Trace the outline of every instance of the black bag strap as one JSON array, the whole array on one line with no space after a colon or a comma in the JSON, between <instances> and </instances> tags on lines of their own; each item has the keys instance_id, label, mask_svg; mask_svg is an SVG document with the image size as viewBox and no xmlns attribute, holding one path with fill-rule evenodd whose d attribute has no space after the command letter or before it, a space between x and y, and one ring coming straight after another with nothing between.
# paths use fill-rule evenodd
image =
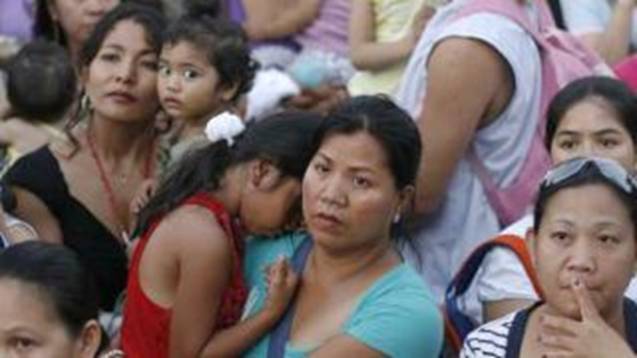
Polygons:
<instances>
[{"instance_id":1,"label":"black bag strap","mask_svg":"<svg viewBox=\"0 0 637 358\"><path fill-rule=\"evenodd\" d=\"M269 358L280 358L284 357L286 344L289 338L295 311L295 303L291 302L286 310L283 317L274 328L270 337L267 356ZM306 238L304 242L298 247L293 256L291 262L291 266L297 274L301 275L305 266L309 253L313 245L311 238Z\"/></svg>"}]
</instances>

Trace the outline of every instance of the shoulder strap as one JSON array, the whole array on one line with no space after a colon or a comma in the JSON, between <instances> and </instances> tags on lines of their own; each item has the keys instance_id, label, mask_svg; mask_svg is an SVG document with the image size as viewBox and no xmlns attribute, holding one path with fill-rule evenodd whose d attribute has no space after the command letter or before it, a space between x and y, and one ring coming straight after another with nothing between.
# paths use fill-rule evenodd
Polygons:
<instances>
[{"instance_id":1,"label":"shoulder strap","mask_svg":"<svg viewBox=\"0 0 637 358\"><path fill-rule=\"evenodd\" d=\"M625 297L624 300L624 317L626 333L626 339L632 350L632 351L637 353L637 307L636 303L629 298Z\"/></svg>"},{"instance_id":2,"label":"shoulder strap","mask_svg":"<svg viewBox=\"0 0 637 358\"><path fill-rule=\"evenodd\" d=\"M451 341L452 345L459 349L464 338L475 328L475 324L468 315L462 312L458 304L458 298L464 294L469 288L485 257L494 247L504 247L513 251L520 260L524 268L526 274L539 296L543 296L533 267L530 255L527 250L525 241L518 236L512 235L501 235L484 243L474 250L466 260L451 282L447 289L445 297L445 316L447 336Z\"/></svg>"},{"instance_id":3,"label":"shoulder strap","mask_svg":"<svg viewBox=\"0 0 637 358\"><path fill-rule=\"evenodd\" d=\"M295 307L294 302L291 302L288 307L283 317L274 328L270 337L267 356L269 358L280 358L285 356L285 349L290 333L294 315ZM313 246L311 238L306 238L304 242L297 249L292 257L291 266L299 275L302 274L307 258L312 247Z\"/></svg>"}]
</instances>

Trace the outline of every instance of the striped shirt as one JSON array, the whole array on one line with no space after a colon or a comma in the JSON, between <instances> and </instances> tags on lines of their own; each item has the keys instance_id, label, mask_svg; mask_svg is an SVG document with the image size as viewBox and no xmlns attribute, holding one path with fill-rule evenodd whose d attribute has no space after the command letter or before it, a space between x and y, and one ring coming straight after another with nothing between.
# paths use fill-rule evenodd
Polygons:
<instances>
[{"instance_id":1,"label":"striped shirt","mask_svg":"<svg viewBox=\"0 0 637 358\"><path fill-rule=\"evenodd\" d=\"M463 348L460 355L461 358L484 357L494 358L499 357L505 357L509 338L515 317L520 313L515 312L496 320L483 325L468 335L464 342Z\"/></svg>"},{"instance_id":2,"label":"striped shirt","mask_svg":"<svg viewBox=\"0 0 637 358\"><path fill-rule=\"evenodd\" d=\"M533 311L544 303L539 302L527 308L513 313L496 320L492 321L481 326L469 334L465 340L462 350L460 354L460 358L516 358L520 356L523 340L527 325L528 319ZM627 343L632 347L633 352L637 352L637 305L631 300L627 298L624 301L624 316L626 331L626 337Z\"/></svg>"}]
</instances>

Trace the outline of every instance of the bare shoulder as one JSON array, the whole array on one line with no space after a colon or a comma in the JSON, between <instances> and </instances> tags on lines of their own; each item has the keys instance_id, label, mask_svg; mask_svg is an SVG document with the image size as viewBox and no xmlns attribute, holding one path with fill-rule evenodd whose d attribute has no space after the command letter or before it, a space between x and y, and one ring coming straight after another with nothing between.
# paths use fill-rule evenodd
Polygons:
<instances>
[{"instance_id":1,"label":"bare shoulder","mask_svg":"<svg viewBox=\"0 0 637 358\"><path fill-rule=\"evenodd\" d=\"M494 47L485 42L480 40L460 37L450 37L437 44L432 52L430 59L430 64L434 64L439 63L444 65L446 69L452 69L455 71L478 72L473 68L462 67L467 65L490 66L497 67L502 66L506 66L506 61Z\"/></svg>"},{"instance_id":2,"label":"bare shoulder","mask_svg":"<svg viewBox=\"0 0 637 358\"><path fill-rule=\"evenodd\" d=\"M203 207L195 205L186 205L176 208L172 213L168 214L157 228L153 234L154 239L159 241L165 239L170 240L180 253L188 255L192 254L217 257L222 256L227 256L231 248L228 237L213 213Z\"/></svg>"}]
</instances>

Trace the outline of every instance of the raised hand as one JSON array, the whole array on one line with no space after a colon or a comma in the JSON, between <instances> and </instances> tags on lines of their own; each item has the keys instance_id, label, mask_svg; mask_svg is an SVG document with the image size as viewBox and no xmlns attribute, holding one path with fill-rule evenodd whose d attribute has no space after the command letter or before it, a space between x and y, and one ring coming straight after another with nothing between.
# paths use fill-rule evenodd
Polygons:
<instances>
[{"instance_id":1,"label":"raised hand","mask_svg":"<svg viewBox=\"0 0 637 358\"><path fill-rule=\"evenodd\" d=\"M281 256L276 262L267 268L266 273L266 279L268 286L268 294L264 309L273 313L275 317L280 317L285 311L288 305L292 299L296 291L299 282L299 278L297 274L290 265L289 260Z\"/></svg>"},{"instance_id":2,"label":"raised hand","mask_svg":"<svg viewBox=\"0 0 637 358\"><path fill-rule=\"evenodd\" d=\"M610 357L617 358L636 357L623 337L604 321L593 301L588 290L580 278L573 280L571 286L581 313L581 321L548 315L540 316L540 333L538 338L543 350L543 358L564 358L568 357L587 358Z\"/></svg>"}]
</instances>

